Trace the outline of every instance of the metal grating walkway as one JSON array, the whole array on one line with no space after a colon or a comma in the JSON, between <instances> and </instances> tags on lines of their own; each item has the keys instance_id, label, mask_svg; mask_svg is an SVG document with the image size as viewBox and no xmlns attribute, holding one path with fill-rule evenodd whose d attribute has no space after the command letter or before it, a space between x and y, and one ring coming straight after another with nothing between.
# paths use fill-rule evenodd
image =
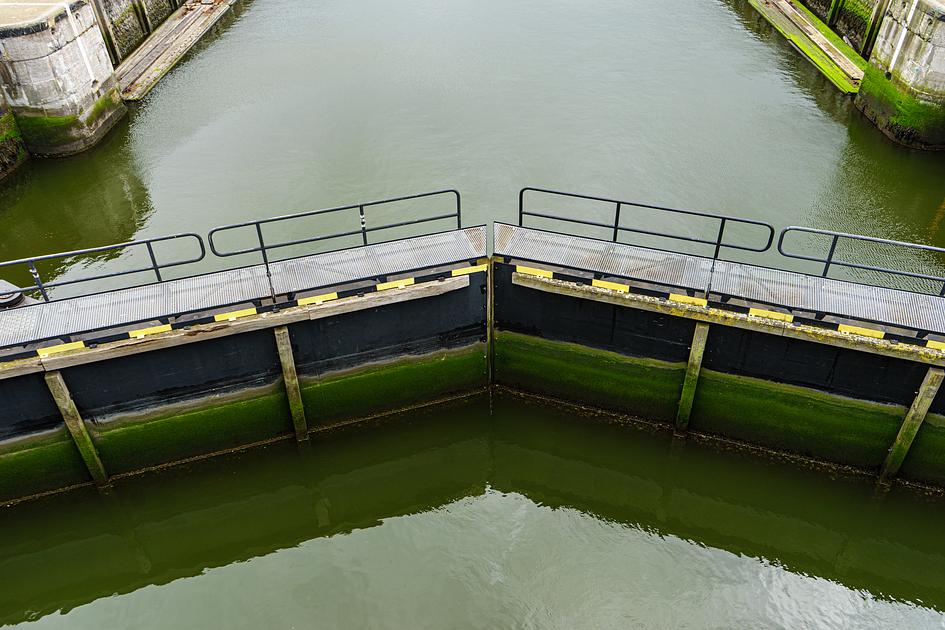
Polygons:
<instances>
[{"instance_id":1,"label":"metal grating walkway","mask_svg":"<svg viewBox=\"0 0 945 630\"><path fill-rule=\"evenodd\" d=\"M270 293L264 265L248 267L133 288L39 304L0 312L0 347L16 346L79 333L118 327L181 314L206 311L268 297ZM276 294L298 292L481 258L486 255L486 232L484 227L476 227L276 262L269 265Z\"/></svg>"},{"instance_id":2,"label":"metal grating walkway","mask_svg":"<svg viewBox=\"0 0 945 630\"><path fill-rule=\"evenodd\" d=\"M824 278L725 261L716 261L714 273L710 259L496 223L495 228L495 254L652 283L703 292L711 285L712 292L756 302L846 318L877 322L911 329L945 334L945 298Z\"/></svg>"}]
</instances>

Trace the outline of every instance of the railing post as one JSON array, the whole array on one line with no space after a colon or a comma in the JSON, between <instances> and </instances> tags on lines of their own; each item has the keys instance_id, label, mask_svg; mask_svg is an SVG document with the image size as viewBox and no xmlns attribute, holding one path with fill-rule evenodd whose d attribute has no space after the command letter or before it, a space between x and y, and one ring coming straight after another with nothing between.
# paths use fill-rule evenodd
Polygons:
<instances>
[{"instance_id":1,"label":"railing post","mask_svg":"<svg viewBox=\"0 0 945 630\"><path fill-rule=\"evenodd\" d=\"M621 212L622 203L618 201L616 204L615 219L614 223L613 236L612 240L616 243L618 241Z\"/></svg>"},{"instance_id":2,"label":"railing post","mask_svg":"<svg viewBox=\"0 0 945 630\"><path fill-rule=\"evenodd\" d=\"M152 268L154 271L158 282L163 282L159 267L157 262L153 248L152 242L148 241L146 245L152 264Z\"/></svg>"},{"instance_id":3,"label":"railing post","mask_svg":"<svg viewBox=\"0 0 945 630\"><path fill-rule=\"evenodd\" d=\"M30 261L28 265L31 274L37 287L40 291L43 298L46 303L50 302L48 294L42 281L34 262Z\"/></svg>"},{"instance_id":4,"label":"railing post","mask_svg":"<svg viewBox=\"0 0 945 630\"><path fill-rule=\"evenodd\" d=\"M822 275L823 279L827 277L830 269L838 242L839 238L839 235L834 235L831 244L827 257L825 261L825 266Z\"/></svg>"},{"instance_id":5,"label":"railing post","mask_svg":"<svg viewBox=\"0 0 945 630\"><path fill-rule=\"evenodd\" d=\"M275 302L275 294L269 261L262 231L261 224L257 222L255 226L260 247L260 252L262 256L266 272L267 279L270 290L271 297Z\"/></svg>"},{"instance_id":6,"label":"railing post","mask_svg":"<svg viewBox=\"0 0 945 630\"><path fill-rule=\"evenodd\" d=\"M720 225L717 237L716 245L713 257L713 260L717 260L720 254L727 218L720 218Z\"/></svg>"},{"instance_id":7,"label":"railing post","mask_svg":"<svg viewBox=\"0 0 945 630\"><path fill-rule=\"evenodd\" d=\"M368 245L368 238L366 228L366 217L363 205L360 205L359 208L360 228L362 236L363 245Z\"/></svg>"}]
</instances>

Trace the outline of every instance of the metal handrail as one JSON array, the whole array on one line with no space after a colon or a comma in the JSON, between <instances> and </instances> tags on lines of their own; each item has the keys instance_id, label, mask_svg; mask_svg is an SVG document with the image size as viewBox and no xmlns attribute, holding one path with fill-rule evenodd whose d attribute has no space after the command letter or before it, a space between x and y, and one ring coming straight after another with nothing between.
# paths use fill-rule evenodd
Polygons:
<instances>
[{"instance_id":1,"label":"metal handrail","mask_svg":"<svg viewBox=\"0 0 945 630\"><path fill-rule=\"evenodd\" d=\"M519 194L519 226L524 227L524 220L526 216L555 220L612 230L611 242L617 242L622 232L632 233L666 238L674 240L714 246L712 260L717 260L723 248L760 253L768 251L774 241L775 227L765 222L712 213L684 210L594 196L530 187L522 188ZM638 228L620 226L621 214L624 208L639 208L718 220L719 226L715 240L711 240ZM529 211L525 209L525 195L529 192L615 204L614 223L605 223L576 218ZM743 245L725 242L724 238L726 227L733 223L764 228L767 232L768 236L763 246Z\"/></svg>"},{"instance_id":2,"label":"metal handrail","mask_svg":"<svg viewBox=\"0 0 945 630\"><path fill-rule=\"evenodd\" d=\"M819 229L796 226L789 226L782 230L779 237L777 247L779 253L784 257L820 263L824 265L821 277L828 278L831 267L835 266L844 268L878 272L898 276L931 281L943 284L938 296L945 296L945 277L928 274L893 269L843 260L835 257L837 247L841 239L895 246L908 249L938 253L945 253L945 248L880 238ZM793 232L818 235L830 237L830 244L826 258L785 251L784 245L787 235Z\"/></svg>"},{"instance_id":3,"label":"metal handrail","mask_svg":"<svg viewBox=\"0 0 945 630\"><path fill-rule=\"evenodd\" d=\"M401 227L450 219L456 219L458 229L462 229L461 195L456 189L445 189L436 191L330 208L273 217L222 226L212 229L208 234L207 240L212 253L219 257L229 257L247 254L260 253L272 291L270 251L278 249L313 243L350 236L361 235L363 246L370 243L369 234ZM330 234L276 243L266 243L263 232L264 225L315 216L342 212L351 210L358 210L359 225L357 229L343 231ZM455 197L455 211L447 214L439 214L423 218L368 227L366 210L371 207L442 195L451 195ZM218 234L248 227L254 227L258 246L228 251L220 251L214 239Z\"/></svg>"},{"instance_id":4,"label":"metal handrail","mask_svg":"<svg viewBox=\"0 0 945 630\"><path fill-rule=\"evenodd\" d=\"M206 249L203 239L198 235L191 232L157 237L98 247L0 262L0 268L22 265L26 265L36 284L19 288L23 292L39 291L45 302L52 302L47 290L55 287L78 284L111 278L147 272L153 272L158 283L165 281L160 270L201 262L206 256ZM150 266L71 280L44 282L36 266L38 262L65 259L90 254L128 249L137 246L145 246L151 262ZM199 247L199 256L170 263L158 263L154 250L154 243L185 239L195 239Z\"/></svg>"}]
</instances>

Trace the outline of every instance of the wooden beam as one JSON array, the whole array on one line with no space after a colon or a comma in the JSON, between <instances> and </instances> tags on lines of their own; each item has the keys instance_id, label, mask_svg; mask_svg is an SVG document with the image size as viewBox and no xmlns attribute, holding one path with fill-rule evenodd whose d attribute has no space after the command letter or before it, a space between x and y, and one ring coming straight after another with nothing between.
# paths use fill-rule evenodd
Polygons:
<instances>
[{"instance_id":1,"label":"wooden beam","mask_svg":"<svg viewBox=\"0 0 945 630\"><path fill-rule=\"evenodd\" d=\"M53 371L44 375L48 387L64 420L65 424L75 443L86 466L94 481L100 485L108 484L108 477L96 448L88 432L84 421L77 409L60 371Z\"/></svg>"},{"instance_id":2,"label":"wooden beam","mask_svg":"<svg viewBox=\"0 0 945 630\"><path fill-rule=\"evenodd\" d=\"M694 398L698 384L704 352L706 346L710 325L703 322L697 322L695 329L686 374L678 409L675 430L676 435L682 435L687 431L691 414Z\"/></svg>"},{"instance_id":3,"label":"wooden beam","mask_svg":"<svg viewBox=\"0 0 945 630\"><path fill-rule=\"evenodd\" d=\"M925 377L916 397L907 413L899 432L888 454L880 476L881 483L885 483L898 473L911 447L916 436L928 413L930 407L942 384L945 371L938 368L930 368Z\"/></svg>"},{"instance_id":4,"label":"wooden beam","mask_svg":"<svg viewBox=\"0 0 945 630\"><path fill-rule=\"evenodd\" d=\"M309 440L308 428L303 401L302 402L300 387L289 332L286 326L278 326L274 331L280 361L292 419L295 430L297 442L303 442Z\"/></svg>"}]
</instances>

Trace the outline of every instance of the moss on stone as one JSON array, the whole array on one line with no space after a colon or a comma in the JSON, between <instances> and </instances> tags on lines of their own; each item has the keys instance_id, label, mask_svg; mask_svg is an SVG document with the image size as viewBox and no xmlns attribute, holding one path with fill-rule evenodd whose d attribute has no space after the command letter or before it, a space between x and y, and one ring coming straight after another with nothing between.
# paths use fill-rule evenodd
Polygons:
<instances>
[{"instance_id":1,"label":"moss on stone","mask_svg":"<svg viewBox=\"0 0 945 630\"><path fill-rule=\"evenodd\" d=\"M113 111L121 106L121 100L117 86L102 96L93 104L85 118L85 124L91 127L95 125L103 116Z\"/></svg>"},{"instance_id":2,"label":"moss on stone","mask_svg":"<svg viewBox=\"0 0 945 630\"><path fill-rule=\"evenodd\" d=\"M0 502L45 491L91 481L90 476L71 437L64 427L51 433L8 443L0 447Z\"/></svg>"},{"instance_id":3,"label":"moss on stone","mask_svg":"<svg viewBox=\"0 0 945 630\"><path fill-rule=\"evenodd\" d=\"M18 117L17 122L24 138L29 145L43 147L56 147L70 144L76 140L75 128L83 126L77 116L43 116L26 114Z\"/></svg>"},{"instance_id":4,"label":"moss on stone","mask_svg":"<svg viewBox=\"0 0 945 630\"><path fill-rule=\"evenodd\" d=\"M807 388L703 369L695 399L690 428L697 431L723 436L778 451L800 454L822 460L872 470L880 468L901 426L906 407L847 398Z\"/></svg>"},{"instance_id":5,"label":"moss on stone","mask_svg":"<svg viewBox=\"0 0 945 630\"><path fill-rule=\"evenodd\" d=\"M229 449L292 433L292 427L286 395L280 383L261 390L253 390L195 401L186 409L159 409L147 414L136 414L89 426L94 441L107 471L111 475Z\"/></svg>"},{"instance_id":6,"label":"moss on stone","mask_svg":"<svg viewBox=\"0 0 945 630\"><path fill-rule=\"evenodd\" d=\"M442 351L428 355L404 357L393 361L370 365L317 378L300 378L301 393L310 427L327 426L349 420L397 410L485 387L487 383L486 344L476 344L462 349Z\"/></svg>"},{"instance_id":7,"label":"moss on stone","mask_svg":"<svg viewBox=\"0 0 945 630\"><path fill-rule=\"evenodd\" d=\"M495 348L495 370L497 383L530 392L660 421L674 422L687 365L646 358L632 357L576 344L549 340L515 333L501 331L496 333Z\"/></svg>"},{"instance_id":8,"label":"moss on stone","mask_svg":"<svg viewBox=\"0 0 945 630\"><path fill-rule=\"evenodd\" d=\"M928 148L945 147L945 94L940 105L921 101L912 94L909 89L895 81L895 77L888 79L880 69L871 64L867 67L857 100L858 107L888 135L897 141L909 146Z\"/></svg>"}]
</instances>

